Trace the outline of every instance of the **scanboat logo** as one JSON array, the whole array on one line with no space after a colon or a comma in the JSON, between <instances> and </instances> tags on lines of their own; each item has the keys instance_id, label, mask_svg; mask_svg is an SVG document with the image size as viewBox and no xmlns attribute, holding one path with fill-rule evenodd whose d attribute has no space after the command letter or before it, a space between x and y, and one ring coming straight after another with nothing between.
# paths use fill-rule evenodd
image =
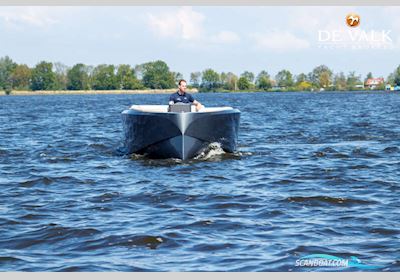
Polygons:
<instances>
[{"instance_id":1,"label":"scanboat logo","mask_svg":"<svg viewBox=\"0 0 400 280\"><path fill-rule=\"evenodd\" d=\"M360 22L360 16L354 13L351 13L346 16L346 22L349 27L355 27L359 26Z\"/></svg>"},{"instance_id":2,"label":"scanboat logo","mask_svg":"<svg viewBox=\"0 0 400 280\"><path fill-rule=\"evenodd\" d=\"M361 269L371 269L373 270L383 268L379 266L363 264L359 258L352 256L348 259L326 254L312 254L300 258L296 260L295 266L302 267L340 267L344 268L349 267L353 267Z\"/></svg>"}]
</instances>

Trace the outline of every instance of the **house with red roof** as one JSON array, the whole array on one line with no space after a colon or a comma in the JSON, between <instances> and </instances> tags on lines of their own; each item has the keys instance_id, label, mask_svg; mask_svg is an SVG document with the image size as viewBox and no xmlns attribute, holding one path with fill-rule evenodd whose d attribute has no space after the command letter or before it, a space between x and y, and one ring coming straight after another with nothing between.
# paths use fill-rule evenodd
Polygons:
<instances>
[{"instance_id":1,"label":"house with red roof","mask_svg":"<svg viewBox=\"0 0 400 280\"><path fill-rule=\"evenodd\" d=\"M381 78L370 78L366 80L365 85L365 86L371 88L369 89L374 89L378 86L384 83L384 78L380 77Z\"/></svg>"}]
</instances>

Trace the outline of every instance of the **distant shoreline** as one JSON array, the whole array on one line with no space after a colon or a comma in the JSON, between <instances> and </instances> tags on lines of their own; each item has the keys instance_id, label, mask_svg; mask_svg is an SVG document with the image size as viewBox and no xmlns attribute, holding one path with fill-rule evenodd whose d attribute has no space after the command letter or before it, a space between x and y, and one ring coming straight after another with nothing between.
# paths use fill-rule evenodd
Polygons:
<instances>
[{"instance_id":1,"label":"distant shoreline","mask_svg":"<svg viewBox=\"0 0 400 280\"><path fill-rule=\"evenodd\" d=\"M81 95L88 94L86 95L105 94L125 95L144 94L170 94L174 93L178 90L174 88L175 89L158 89L136 90L45 90L36 91L18 90L14 90L8 95L19 96L26 96L49 95ZM395 93L399 93L399 91L375 90L364 90L342 91L330 91L325 91L222 91L219 93L249 93L253 94L262 93L283 93L300 92L313 94L336 93L347 93L368 94L375 93L382 94ZM192 89L188 89L187 92L192 94L195 93L211 93L209 92L199 92L197 88ZM0 96L6 96L5 91L0 91Z\"/></svg>"},{"instance_id":2,"label":"distant shoreline","mask_svg":"<svg viewBox=\"0 0 400 280\"><path fill-rule=\"evenodd\" d=\"M23 90L17 91L19 90L14 90L8 95L19 95L17 96L24 95L68 95L91 94L147 94L171 94L177 91L177 89L158 89L136 90L49 90L31 91ZM188 89L187 92L190 93L198 93L198 89ZM0 91L0 95L6 95L5 91Z\"/></svg>"}]
</instances>

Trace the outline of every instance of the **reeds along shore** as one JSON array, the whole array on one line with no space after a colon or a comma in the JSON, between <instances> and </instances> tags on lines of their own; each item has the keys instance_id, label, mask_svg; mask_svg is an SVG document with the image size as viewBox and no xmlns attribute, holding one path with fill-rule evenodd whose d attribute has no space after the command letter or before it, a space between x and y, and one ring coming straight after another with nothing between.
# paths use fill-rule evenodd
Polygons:
<instances>
[{"instance_id":1,"label":"reeds along shore","mask_svg":"<svg viewBox=\"0 0 400 280\"><path fill-rule=\"evenodd\" d=\"M8 95L55 95L59 94L62 95L85 94L171 94L177 91L177 89L159 89L137 90L57 90L51 91L53 90L39 91L22 91L14 90ZM198 89L188 89L187 92L190 93L198 93ZM5 91L0 91L0 95L6 95Z\"/></svg>"}]
</instances>

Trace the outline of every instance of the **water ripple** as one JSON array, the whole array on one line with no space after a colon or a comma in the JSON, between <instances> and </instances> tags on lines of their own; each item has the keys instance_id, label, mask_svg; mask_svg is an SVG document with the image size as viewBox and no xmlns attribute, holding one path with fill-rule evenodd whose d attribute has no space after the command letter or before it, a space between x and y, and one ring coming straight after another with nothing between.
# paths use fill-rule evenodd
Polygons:
<instances>
[{"instance_id":1,"label":"water ripple","mask_svg":"<svg viewBox=\"0 0 400 280\"><path fill-rule=\"evenodd\" d=\"M149 159L141 155L124 156L118 151L122 141L121 111L133 104L163 104L168 96L163 94L137 95L0 96L0 271L340 271L361 271L356 268L307 268L294 266L296 260L309 254L329 254L345 258L356 256L365 264L381 266L376 271L400 271L398 256L400 225L398 217L400 186L399 142L400 94L377 94L329 93L317 94L295 93L256 93L252 95L253 102L248 102L248 94L198 94L198 99L208 106L221 106L222 101L241 110L238 150L232 154L223 152L217 143L212 143L202 155L189 161Z\"/></svg>"},{"instance_id":2,"label":"water ripple","mask_svg":"<svg viewBox=\"0 0 400 280\"><path fill-rule=\"evenodd\" d=\"M342 198L323 196L314 196L312 197L289 197L285 199L285 201L297 203L301 203L309 205L318 206L325 204L328 204L342 206L364 205L374 204L378 202L370 200L353 199L347 198Z\"/></svg>"}]
</instances>

